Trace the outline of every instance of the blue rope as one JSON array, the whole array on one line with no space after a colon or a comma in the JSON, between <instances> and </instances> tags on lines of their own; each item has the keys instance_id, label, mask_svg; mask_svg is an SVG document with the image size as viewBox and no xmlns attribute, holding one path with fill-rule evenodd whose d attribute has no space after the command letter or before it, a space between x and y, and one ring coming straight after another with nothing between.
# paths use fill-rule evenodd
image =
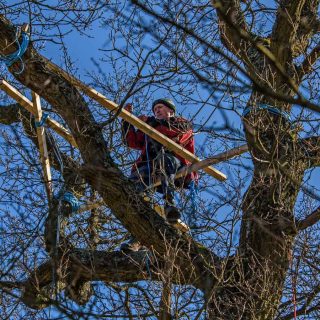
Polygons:
<instances>
[{"instance_id":1,"label":"blue rope","mask_svg":"<svg viewBox=\"0 0 320 320\"><path fill-rule=\"evenodd\" d=\"M36 128L41 127L45 124L46 121L49 116L49 114L45 113L43 113L43 114L40 121L35 121L35 126Z\"/></svg>"},{"instance_id":2,"label":"blue rope","mask_svg":"<svg viewBox=\"0 0 320 320\"><path fill-rule=\"evenodd\" d=\"M58 193L58 194L54 196L54 198L60 201L64 201L69 203L71 205L72 213L74 213L78 211L81 205L80 204L79 200L75 197L73 193L69 191L63 192L64 186Z\"/></svg>"},{"instance_id":3,"label":"blue rope","mask_svg":"<svg viewBox=\"0 0 320 320\"><path fill-rule=\"evenodd\" d=\"M21 70L17 73L15 74L21 74L24 70L24 64L22 58L23 55L26 51L28 47L29 43L29 37L27 33L22 31L22 33L21 31L22 41L20 45L18 37L20 33L20 28L18 27L17 29L15 42L16 42L18 46L18 50L16 52L6 55L0 55L0 61L4 62L8 68L9 67L11 66L20 59L22 66Z\"/></svg>"},{"instance_id":4,"label":"blue rope","mask_svg":"<svg viewBox=\"0 0 320 320\"><path fill-rule=\"evenodd\" d=\"M148 142L147 138L148 139L146 134L145 135L146 152L147 164L148 170L148 174L149 186L151 186L151 173L150 164L148 150Z\"/></svg>"},{"instance_id":5,"label":"blue rope","mask_svg":"<svg viewBox=\"0 0 320 320\"><path fill-rule=\"evenodd\" d=\"M72 211L73 213L78 211L80 207L80 203L76 197L74 196L72 192L68 191L63 194L62 199L63 200L71 205Z\"/></svg>"},{"instance_id":6,"label":"blue rope","mask_svg":"<svg viewBox=\"0 0 320 320\"><path fill-rule=\"evenodd\" d=\"M194 180L192 180L189 188L190 192L189 196L191 201L191 206L193 214L194 213L196 212L197 204L198 187L197 186Z\"/></svg>"},{"instance_id":7,"label":"blue rope","mask_svg":"<svg viewBox=\"0 0 320 320\"><path fill-rule=\"evenodd\" d=\"M257 105L256 110L267 110L269 113L281 116L291 123L292 122L291 117L289 113L274 107L270 106L271 105L261 103ZM251 106L247 106L244 110L242 116L244 117L253 110Z\"/></svg>"}]
</instances>

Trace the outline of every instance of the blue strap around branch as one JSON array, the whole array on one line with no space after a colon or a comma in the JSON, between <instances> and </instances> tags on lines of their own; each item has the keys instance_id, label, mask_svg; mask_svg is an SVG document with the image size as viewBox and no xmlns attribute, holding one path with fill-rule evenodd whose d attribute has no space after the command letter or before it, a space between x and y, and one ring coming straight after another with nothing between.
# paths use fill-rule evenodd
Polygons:
<instances>
[{"instance_id":1,"label":"blue strap around branch","mask_svg":"<svg viewBox=\"0 0 320 320\"><path fill-rule=\"evenodd\" d=\"M262 104L262 103L257 105L256 110L265 110L272 114L278 115L283 117L284 118L289 122L293 122L291 120L291 118L289 113L279 109L271 106L267 104ZM244 117L254 109L251 106L247 106L244 110L242 116Z\"/></svg>"},{"instance_id":2,"label":"blue strap around branch","mask_svg":"<svg viewBox=\"0 0 320 320\"><path fill-rule=\"evenodd\" d=\"M60 190L57 195L54 196L54 198L60 201L64 201L70 204L71 206L72 213L74 213L78 211L80 207L80 203L78 199L75 197L73 193L69 191L63 192L64 187L63 189Z\"/></svg>"},{"instance_id":3,"label":"blue strap around branch","mask_svg":"<svg viewBox=\"0 0 320 320\"><path fill-rule=\"evenodd\" d=\"M62 199L63 200L71 205L72 212L76 212L78 211L80 207L80 203L76 197L74 196L72 192L68 191L63 194Z\"/></svg>"},{"instance_id":4,"label":"blue strap around branch","mask_svg":"<svg viewBox=\"0 0 320 320\"><path fill-rule=\"evenodd\" d=\"M29 43L29 37L27 33L22 31L21 33L22 39L21 43L19 43L19 39L18 39L20 32L20 27L17 28L15 43L16 42L18 46L18 50L13 53L6 55L1 55L0 53L0 61L4 62L7 66L8 67L12 66L13 64L19 60L20 60L22 64L22 68L21 69L17 74L23 73L24 69L24 65L22 59L23 54L25 53L28 47Z\"/></svg>"},{"instance_id":5,"label":"blue strap around branch","mask_svg":"<svg viewBox=\"0 0 320 320\"><path fill-rule=\"evenodd\" d=\"M46 121L49 116L49 114L45 113L44 112L40 120L41 121L35 121L35 126L36 128L44 126L44 125Z\"/></svg>"}]
</instances>

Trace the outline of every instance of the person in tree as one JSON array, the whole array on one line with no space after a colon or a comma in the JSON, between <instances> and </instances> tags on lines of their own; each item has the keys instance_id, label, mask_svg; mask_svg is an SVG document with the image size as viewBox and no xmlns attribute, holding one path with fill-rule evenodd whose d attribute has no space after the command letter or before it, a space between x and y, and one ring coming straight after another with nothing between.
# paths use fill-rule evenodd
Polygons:
<instances>
[{"instance_id":1,"label":"person in tree","mask_svg":"<svg viewBox=\"0 0 320 320\"><path fill-rule=\"evenodd\" d=\"M175 205L174 196L175 186L179 187L188 188L191 181L197 179L197 173L192 173L183 178L175 179L176 172L183 167L191 164L189 161L166 148L124 120L122 122L122 132L125 143L131 148L141 150L141 154L134 164L132 168L130 179L137 183L137 188L143 191L153 183L154 179L161 179L161 186L157 188L158 192L162 193L165 201L165 214L169 223L177 223L181 217L181 213ZM155 100L152 105L153 116L142 115L138 118L145 122L187 150L194 154L195 149L194 136L191 122L181 117L176 117L176 107L172 100L164 98ZM132 104L128 104L124 107L127 111L132 112ZM136 241L133 238L127 245L131 248L131 244L136 245ZM122 246L123 250L128 248Z\"/></svg>"}]
</instances>

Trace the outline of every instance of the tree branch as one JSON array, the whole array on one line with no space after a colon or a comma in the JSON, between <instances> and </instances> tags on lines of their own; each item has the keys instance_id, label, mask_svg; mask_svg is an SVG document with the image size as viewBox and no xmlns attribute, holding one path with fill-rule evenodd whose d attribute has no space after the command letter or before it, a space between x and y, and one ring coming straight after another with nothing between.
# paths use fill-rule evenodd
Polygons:
<instances>
[{"instance_id":1,"label":"tree branch","mask_svg":"<svg viewBox=\"0 0 320 320\"><path fill-rule=\"evenodd\" d=\"M233 17L228 15L228 7L227 5L223 11L222 8L221 2L212 1L213 5L216 9L221 21L227 24L234 34L234 36L229 38L230 43L235 42L234 46L240 48L236 51L229 48L232 52L242 59L243 62L245 63L251 78L260 84L260 86L268 88L269 87L278 88L275 84L276 82L269 80L270 74L265 72L270 68L266 68L266 58L272 67L273 66L277 74L278 81L283 82L283 78L289 86L291 90L297 94L299 98L303 98L299 92L298 86L282 62L273 52L272 50L269 50L270 42L263 38L255 36L250 33L243 27L241 23L234 21ZM225 36L223 32L221 32L222 42ZM239 0L235 2L239 4ZM287 93L287 90L282 92ZM236 9L238 12L240 9ZM270 78L274 78L274 74L273 76ZM280 91L277 88L276 91Z\"/></svg>"},{"instance_id":2,"label":"tree branch","mask_svg":"<svg viewBox=\"0 0 320 320\"><path fill-rule=\"evenodd\" d=\"M320 56L320 45L317 45L309 54L305 59L300 66L297 67L297 71L299 82L301 82L304 76L308 74L313 71L313 65L316 63Z\"/></svg>"},{"instance_id":3,"label":"tree branch","mask_svg":"<svg viewBox=\"0 0 320 320\"><path fill-rule=\"evenodd\" d=\"M320 22L318 18L318 9L320 1L318 0L306 0L301 13L300 20L297 29L295 43L293 47L293 52L294 58L302 54L305 54L309 44L309 39L313 36L320 31Z\"/></svg>"},{"instance_id":4,"label":"tree branch","mask_svg":"<svg viewBox=\"0 0 320 320\"><path fill-rule=\"evenodd\" d=\"M271 46L271 50L282 65L285 65L288 61L292 59L292 55L293 47L296 42L296 38L298 26L300 22L301 14L306 1L307 0L281 0L278 7L276 20L273 28Z\"/></svg>"},{"instance_id":5,"label":"tree branch","mask_svg":"<svg viewBox=\"0 0 320 320\"><path fill-rule=\"evenodd\" d=\"M320 219L320 207L317 208L317 209L304 219L296 222L297 228L299 230L303 230L317 223Z\"/></svg>"},{"instance_id":6,"label":"tree branch","mask_svg":"<svg viewBox=\"0 0 320 320\"><path fill-rule=\"evenodd\" d=\"M30 114L28 111L17 103L4 106L0 106L0 123L5 125L9 125L15 123L22 123L23 128L26 135L33 143L39 149L34 123ZM67 190L70 190L75 193L79 196L83 194L84 184L84 180L79 179L78 169L78 164L70 157L64 153L60 153L64 163L62 175L63 175ZM47 143L49 154L49 158L51 166L57 171L61 171L58 160L55 153L54 154L53 149L57 147L53 139L47 139Z\"/></svg>"},{"instance_id":7,"label":"tree branch","mask_svg":"<svg viewBox=\"0 0 320 320\"><path fill-rule=\"evenodd\" d=\"M190 35L195 39L209 48L218 53L235 66L242 73L250 79L255 90L266 96L291 104L297 104L308 108L316 112L320 113L320 107L306 99L299 93L297 98L292 97L286 93L279 92L270 87L270 83L265 81L266 79L258 76L255 71L255 65L257 61L252 62L248 60L248 54L244 55L243 60L249 67L250 71L248 72L219 49L200 37L191 30L178 24L174 21L160 15L147 7L137 0L132 0L131 2L138 6L147 13L166 23L173 24L174 26ZM248 50L254 50L269 59L274 65L281 75L292 87L293 91L297 92L297 85L287 73L283 67L276 59L270 50L261 42L259 38L253 39L249 33L243 29L238 28L230 22L228 22L243 41L244 43L248 41ZM198 70L189 64L180 55L179 59L201 82L212 85L214 84L209 79L205 78L198 72ZM144 27L145 31L153 32Z\"/></svg>"},{"instance_id":8,"label":"tree branch","mask_svg":"<svg viewBox=\"0 0 320 320\"><path fill-rule=\"evenodd\" d=\"M20 122L19 112L23 110L18 103L14 103L16 104L12 104L5 106L0 106L0 123L7 125L9 125L15 123Z\"/></svg>"},{"instance_id":9,"label":"tree branch","mask_svg":"<svg viewBox=\"0 0 320 320\"><path fill-rule=\"evenodd\" d=\"M309 161L309 163L308 167L310 168L315 167L320 165L320 136L316 136L314 137L306 138L301 140L301 142L304 153L305 158Z\"/></svg>"},{"instance_id":10,"label":"tree branch","mask_svg":"<svg viewBox=\"0 0 320 320\"><path fill-rule=\"evenodd\" d=\"M95 121L86 102L77 89L59 74L50 70L48 60L42 56L30 45L23 57L24 71L18 75L19 64L15 63L9 69L18 81L40 95L50 103L56 112L60 114L66 122L77 144L84 163L80 173L93 188L99 192L105 202L115 215L130 232L145 245L162 255L167 251L165 242L177 245L177 265L183 272L184 277L189 279L191 283L202 287L214 281L215 265L219 260L207 249L199 245L188 235L181 235L177 230L164 221L137 192L134 184L126 178L114 163L110 156L109 151L101 130ZM0 16L0 49L4 49L7 43L13 41L14 37L13 29L8 20ZM204 282L203 278L209 280Z\"/></svg>"},{"instance_id":11,"label":"tree branch","mask_svg":"<svg viewBox=\"0 0 320 320\"><path fill-rule=\"evenodd\" d=\"M227 48L236 55L239 56L241 50L243 50L243 45L241 45L241 37L239 36L239 32L235 32L235 27L238 27L240 29L246 30L247 28L243 14L240 7L240 0L221 0L223 1L212 0L211 2L213 6L216 10L218 14L219 20L219 25L221 37L222 41Z\"/></svg>"},{"instance_id":12,"label":"tree branch","mask_svg":"<svg viewBox=\"0 0 320 320\"><path fill-rule=\"evenodd\" d=\"M22 301L30 307L37 309L41 309L52 303L49 293L54 280L60 280L55 284L59 292L70 289L71 284L81 283L85 283L93 281L102 281L106 283L119 282L126 282L128 283L145 280L161 281L161 273L163 266L159 259L155 260L149 251L141 251L125 254L122 252L110 252L75 249L59 263L63 265L63 272L67 277L60 274L59 279L55 279L52 272L53 260L50 260L44 263L35 270L31 272L28 279L22 283L20 283L20 287L23 287ZM188 284L189 278L181 278L178 273L173 273L173 283L182 284Z\"/></svg>"}]
</instances>

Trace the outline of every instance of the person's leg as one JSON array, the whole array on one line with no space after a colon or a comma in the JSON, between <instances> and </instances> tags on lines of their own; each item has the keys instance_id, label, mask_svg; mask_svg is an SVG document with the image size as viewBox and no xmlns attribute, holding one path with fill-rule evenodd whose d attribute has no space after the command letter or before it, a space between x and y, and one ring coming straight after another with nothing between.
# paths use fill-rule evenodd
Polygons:
<instances>
[{"instance_id":1,"label":"person's leg","mask_svg":"<svg viewBox=\"0 0 320 320\"><path fill-rule=\"evenodd\" d=\"M181 165L181 163L179 159L170 154L165 153L163 159L164 174L161 176L162 182L162 189L165 201L165 211L168 221L173 223L179 220L181 216L180 212L175 205L174 195L175 187L175 176L178 170Z\"/></svg>"}]
</instances>

